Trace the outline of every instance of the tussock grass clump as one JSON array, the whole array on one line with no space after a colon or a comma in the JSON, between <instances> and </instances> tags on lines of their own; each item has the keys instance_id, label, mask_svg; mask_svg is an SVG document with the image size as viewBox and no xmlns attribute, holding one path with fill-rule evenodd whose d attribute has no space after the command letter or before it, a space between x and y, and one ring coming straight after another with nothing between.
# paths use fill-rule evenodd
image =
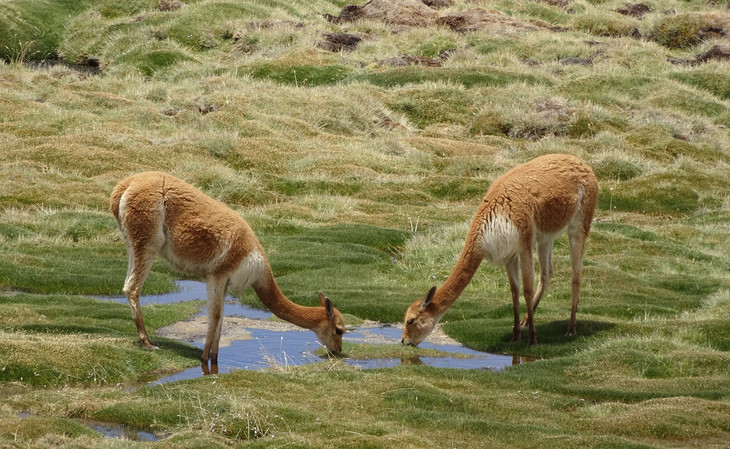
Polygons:
<instances>
[{"instance_id":1,"label":"tussock grass clump","mask_svg":"<svg viewBox=\"0 0 730 449\"><path fill-rule=\"evenodd\" d=\"M573 20L573 27L579 30L586 31L596 36L609 37L640 37L641 34L638 28L638 21L630 17L613 14L609 15L601 11L594 10L580 15Z\"/></svg>"},{"instance_id":2,"label":"tussock grass clump","mask_svg":"<svg viewBox=\"0 0 730 449\"><path fill-rule=\"evenodd\" d=\"M599 179L604 179L626 181L641 175L644 171L641 166L633 162L613 158L610 157L593 164L593 171Z\"/></svg>"},{"instance_id":3,"label":"tussock grass clump","mask_svg":"<svg viewBox=\"0 0 730 449\"><path fill-rule=\"evenodd\" d=\"M85 7L84 2L76 0L45 0L41 1L11 0L0 5L0 59L21 63L25 61L56 57L58 45L62 40L62 33L70 17L81 11Z\"/></svg>"},{"instance_id":4,"label":"tussock grass clump","mask_svg":"<svg viewBox=\"0 0 730 449\"><path fill-rule=\"evenodd\" d=\"M651 36L653 40L666 47L676 49L681 49L695 46L707 38L715 34L723 35L730 27L730 16L719 11L712 13L683 13L667 16L660 19L653 25L651 32Z\"/></svg>"},{"instance_id":5,"label":"tussock grass clump","mask_svg":"<svg viewBox=\"0 0 730 449\"><path fill-rule=\"evenodd\" d=\"M146 43L133 49L116 59L112 64L125 66L126 70L133 68L139 71L139 73L145 76L151 76L163 70L180 62L188 61L192 60L192 58L173 46L163 45L153 43L149 44ZM109 71L111 72L125 70L118 67ZM120 74L126 73L123 71Z\"/></svg>"},{"instance_id":6,"label":"tussock grass clump","mask_svg":"<svg viewBox=\"0 0 730 449\"><path fill-rule=\"evenodd\" d=\"M486 103L474 117L469 129L470 135L482 135L489 134L519 139L538 140L548 137L590 138L602 131L615 131L627 128L627 124L623 118L600 106L572 101L568 98L555 95L552 89L541 86L533 87L514 85L486 97Z\"/></svg>"}]
</instances>

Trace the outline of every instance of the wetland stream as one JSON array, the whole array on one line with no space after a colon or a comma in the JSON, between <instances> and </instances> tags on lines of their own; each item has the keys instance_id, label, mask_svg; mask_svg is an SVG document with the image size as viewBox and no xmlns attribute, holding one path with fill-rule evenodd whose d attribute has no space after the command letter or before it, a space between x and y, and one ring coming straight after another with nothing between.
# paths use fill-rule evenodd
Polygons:
<instances>
[{"instance_id":1,"label":"wetland stream","mask_svg":"<svg viewBox=\"0 0 730 449\"><path fill-rule=\"evenodd\" d=\"M233 296L227 296L224 308L224 320L218 360L218 373L222 374L241 369L255 370L279 366L293 366L322 361L322 357L314 353L320 346L314 333L285 322L273 320L270 312L242 305ZM364 359L343 357L341 362L366 369L390 367L406 364L419 364L436 367L468 369L483 369L499 371L509 366L526 362L531 360L520 356L491 354L466 348L437 329L418 348L434 349L446 354L438 356L421 356L409 358L372 358ZM379 345L400 344L402 330L400 326L367 321L358 326L349 326L343 338L344 342ZM199 314L189 320L177 323L158 330L157 335L190 343L202 349L207 328L207 311L204 307ZM161 295L145 295L140 298L141 305L178 303L193 300L206 300L206 284L198 281L183 280L177 282L178 291ZM204 376L201 367L197 366L151 382L157 384ZM102 297L101 299L127 303L126 297Z\"/></svg>"}]
</instances>

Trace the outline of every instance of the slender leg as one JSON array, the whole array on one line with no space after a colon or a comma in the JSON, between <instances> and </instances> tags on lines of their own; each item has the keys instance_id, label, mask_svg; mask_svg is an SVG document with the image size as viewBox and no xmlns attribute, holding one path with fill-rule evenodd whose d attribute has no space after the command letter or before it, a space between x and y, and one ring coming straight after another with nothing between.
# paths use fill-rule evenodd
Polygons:
<instances>
[{"instance_id":1,"label":"slender leg","mask_svg":"<svg viewBox=\"0 0 730 449\"><path fill-rule=\"evenodd\" d=\"M218 366L217 364L213 364L210 368L207 362L202 362L204 363L201 363L202 374L205 376L212 374L218 374Z\"/></svg>"},{"instance_id":2,"label":"slender leg","mask_svg":"<svg viewBox=\"0 0 730 449\"><path fill-rule=\"evenodd\" d=\"M587 184L575 217L569 225L568 230L570 249L572 276L572 284L571 295L572 303L571 314L567 332L567 335L576 335L576 317L579 300L582 281L582 263L584 255L586 239L590 231L598 195L598 187L595 182Z\"/></svg>"},{"instance_id":3,"label":"slender leg","mask_svg":"<svg viewBox=\"0 0 730 449\"><path fill-rule=\"evenodd\" d=\"M534 324L534 308L533 304L534 292L534 264L531 246L525 244L520 256L520 267L522 276L523 290L523 294L525 299L527 312L527 324L529 335L528 345L532 345L537 343L536 336L536 332ZM519 316L516 316L516 323L519 327Z\"/></svg>"},{"instance_id":4,"label":"slender leg","mask_svg":"<svg viewBox=\"0 0 730 449\"><path fill-rule=\"evenodd\" d=\"M566 335L571 336L576 335L576 317L578 305L580 298L580 294L582 278L582 265L586 236L582 229L577 228L575 229L569 229L569 239L572 275L571 295L572 303L571 313L568 328Z\"/></svg>"},{"instance_id":5,"label":"slender leg","mask_svg":"<svg viewBox=\"0 0 730 449\"><path fill-rule=\"evenodd\" d=\"M223 307L228 280L225 278L220 278L210 277L207 281L208 328L202 357L202 361L206 363L210 360L211 365L217 365L217 359L222 326Z\"/></svg>"},{"instance_id":6,"label":"slender leg","mask_svg":"<svg viewBox=\"0 0 730 449\"><path fill-rule=\"evenodd\" d=\"M128 272L123 289L129 303L133 319L137 328L140 343L144 346L151 349L158 349L149 340L142 317L139 299L142 287L148 276L155 258L164 242L161 226L150 225L149 227L142 227L138 229L149 229L149 233L142 236L141 232L135 235L135 241L131 242L127 238L127 246L129 258Z\"/></svg>"},{"instance_id":7,"label":"slender leg","mask_svg":"<svg viewBox=\"0 0 730 449\"><path fill-rule=\"evenodd\" d=\"M533 313L535 312L547 287L548 287L553 274L552 257L553 241L544 242L538 246L538 256L540 267L540 278L535 296L533 302ZM527 324L527 315L525 315L521 323L523 327Z\"/></svg>"},{"instance_id":8,"label":"slender leg","mask_svg":"<svg viewBox=\"0 0 730 449\"><path fill-rule=\"evenodd\" d=\"M514 319L512 342L516 342L521 340L521 326L519 320L520 313L519 302L520 298L519 275L519 258L515 257L511 261L507 263L506 268L508 276L513 303Z\"/></svg>"}]
</instances>

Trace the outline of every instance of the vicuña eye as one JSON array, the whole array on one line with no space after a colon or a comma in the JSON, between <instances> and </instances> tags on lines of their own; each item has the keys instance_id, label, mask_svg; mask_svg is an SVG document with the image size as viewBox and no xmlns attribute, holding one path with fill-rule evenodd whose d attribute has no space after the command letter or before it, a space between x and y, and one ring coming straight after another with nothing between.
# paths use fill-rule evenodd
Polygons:
<instances>
[{"instance_id":1,"label":"vicu\u00f1a eye","mask_svg":"<svg viewBox=\"0 0 730 449\"><path fill-rule=\"evenodd\" d=\"M407 321L407 325L411 325L415 322L415 318L412 318Z\"/></svg>"},{"instance_id":2,"label":"vicu\u00f1a eye","mask_svg":"<svg viewBox=\"0 0 730 449\"><path fill-rule=\"evenodd\" d=\"M343 335L344 331L343 329L337 328L335 331L336 334L339 335Z\"/></svg>"}]
</instances>

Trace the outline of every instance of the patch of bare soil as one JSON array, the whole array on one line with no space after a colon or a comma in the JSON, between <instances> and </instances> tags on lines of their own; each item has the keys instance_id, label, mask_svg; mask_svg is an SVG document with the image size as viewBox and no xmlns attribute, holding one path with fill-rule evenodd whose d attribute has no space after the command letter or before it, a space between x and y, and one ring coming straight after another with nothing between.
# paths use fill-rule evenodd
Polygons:
<instances>
[{"instance_id":1,"label":"patch of bare soil","mask_svg":"<svg viewBox=\"0 0 730 449\"><path fill-rule=\"evenodd\" d=\"M441 15L435 10L449 6L449 2L440 1L394 0L372 0L363 6L349 5L344 7L338 16L324 15L327 20L338 24L356 21L363 18L382 22L393 25L419 27L437 24L462 33L484 29L530 31L545 29L556 31L564 30L539 20L523 20L510 17L500 12L478 7L462 11Z\"/></svg>"},{"instance_id":2,"label":"patch of bare soil","mask_svg":"<svg viewBox=\"0 0 730 449\"><path fill-rule=\"evenodd\" d=\"M434 9L441 9L449 7L453 5L453 0L422 0L422 3Z\"/></svg>"},{"instance_id":3,"label":"patch of bare soil","mask_svg":"<svg viewBox=\"0 0 730 449\"><path fill-rule=\"evenodd\" d=\"M436 24L450 28L455 31L461 33L485 29L495 29L499 31L507 29L522 31L535 31L545 29L553 31L564 31L559 27L555 27L546 22L539 20L523 20L514 18L499 12L479 7L453 13L441 15L434 9L449 6L447 3L410 0L373 0L362 6L350 5L344 7L337 17L326 13L324 17L331 22L338 23L352 22L364 18L394 25L415 26L425 26ZM428 7L429 3L435 7Z\"/></svg>"},{"instance_id":4,"label":"patch of bare soil","mask_svg":"<svg viewBox=\"0 0 730 449\"><path fill-rule=\"evenodd\" d=\"M362 40L359 36L353 34L341 33L324 33L325 41L320 41L316 43L317 47L333 52L346 51L353 51Z\"/></svg>"},{"instance_id":5,"label":"patch of bare soil","mask_svg":"<svg viewBox=\"0 0 730 449\"><path fill-rule=\"evenodd\" d=\"M711 49L704 53L700 54L695 58L695 62L698 63L706 62L710 60L721 60L730 59L730 47L719 45L714 45Z\"/></svg>"},{"instance_id":6,"label":"patch of bare soil","mask_svg":"<svg viewBox=\"0 0 730 449\"><path fill-rule=\"evenodd\" d=\"M364 17L362 6L354 5L348 5L343 8L338 16L334 16L330 14L325 14L323 15L325 19L332 23L339 24L353 22L358 20Z\"/></svg>"},{"instance_id":7,"label":"patch of bare soil","mask_svg":"<svg viewBox=\"0 0 730 449\"><path fill-rule=\"evenodd\" d=\"M647 5L643 3L638 3L634 4L628 4L623 7L616 10L619 14L626 15L641 19L647 13L651 12L651 8Z\"/></svg>"},{"instance_id":8,"label":"patch of bare soil","mask_svg":"<svg viewBox=\"0 0 730 449\"><path fill-rule=\"evenodd\" d=\"M439 17L436 21L437 24L445 26L457 32L464 33L488 28L500 30L506 28L525 31L535 31L550 28L550 25L545 22L535 20L527 21L513 18L499 12L482 8L475 8L467 10L449 14Z\"/></svg>"},{"instance_id":9,"label":"patch of bare soil","mask_svg":"<svg viewBox=\"0 0 730 449\"><path fill-rule=\"evenodd\" d=\"M175 11L180 9L186 5L180 0L161 0L156 7L160 11Z\"/></svg>"},{"instance_id":10,"label":"patch of bare soil","mask_svg":"<svg viewBox=\"0 0 730 449\"><path fill-rule=\"evenodd\" d=\"M381 21L389 24L413 26L426 26L432 23L438 16L437 12L420 1L416 0L372 0L362 7L364 17L373 20Z\"/></svg>"},{"instance_id":11,"label":"patch of bare soil","mask_svg":"<svg viewBox=\"0 0 730 449\"><path fill-rule=\"evenodd\" d=\"M715 45L706 52L697 55L694 59L672 58L669 59L670 63L677 64L698 65L713 60L730 60L730 47L719 45Z\"/></svg>"},{"instance_id":12,"label":"patch of bare soil","mask_svg":"<svg viewBox=\"0 0 730 449\"><path fill-rule=\"evenodd\" d=\"M416 0L372 0L362 6L349 5L344 7L338 16L333 16L326 13L325 18L334 23L346 23L361 19L369 19L395 25L418 26L426 26L433 23L438 15L436 11L420 1Z\"/></svg>"}]
</instances>

